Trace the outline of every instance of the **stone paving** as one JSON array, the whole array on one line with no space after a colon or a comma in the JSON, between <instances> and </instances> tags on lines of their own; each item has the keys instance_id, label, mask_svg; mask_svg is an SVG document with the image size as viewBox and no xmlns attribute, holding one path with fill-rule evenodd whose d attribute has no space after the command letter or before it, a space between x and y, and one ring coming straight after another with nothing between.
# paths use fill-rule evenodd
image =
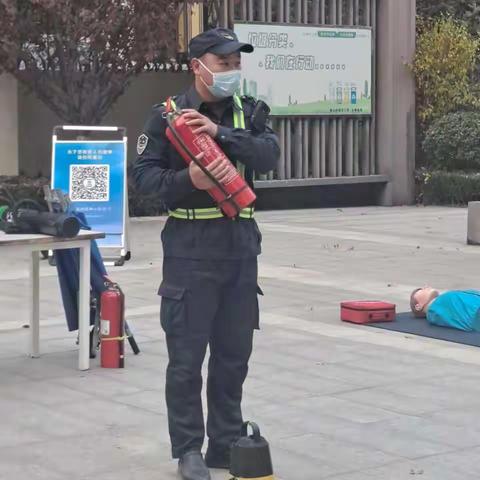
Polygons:
<instances>
[{"instance_id":1,"label":"stone paving","mask_svg":"<svg viewBox=\"0 0 480 480\"><path fill-rule=\"evenodd\" d=\"M480 247L466 246L466 209L409 207L395 208L365 208L262 212L257 215L264 237L259 282L266 295L261 298L262 316L244 396L244 417L258 422L270 443L276 478L283 480L396 480L416 478L424 480L477 480L480 476L480 413L480 355L477 348L371 328L344 324L339 321L340 300L374 298L396 302L398 311L408 309L408 295L413 288L428 283L440 288L478 288ZM0 479L14 480L147 480L176 478L176 464L170 458L164 395L164 374L167 356L158 318L159 302L156 292L160 279L162 256L159 234L164 219L132 219L132 260L123 267L110 267L110 275L121 284L127 295L127 315L143 353L135 358L128 349L125 370L101 369L97 358L88 372L77 372L76 334L66 332L55 269L41 262L41 359L25 357L27 338L27 264L25 259L0 258ZM214 480L230 478L226 471L212 471Z\"/></svg>"}]
</instances>

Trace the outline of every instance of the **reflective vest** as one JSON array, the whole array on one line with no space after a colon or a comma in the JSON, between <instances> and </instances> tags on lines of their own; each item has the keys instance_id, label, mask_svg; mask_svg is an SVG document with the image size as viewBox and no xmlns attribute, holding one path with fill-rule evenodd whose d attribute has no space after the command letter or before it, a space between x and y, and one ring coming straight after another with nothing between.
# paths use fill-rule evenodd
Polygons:
<instances>
[{"instance_id":1,"label":"reflective vest","mask_svg":"<svg viewBox=\"0 0 480 480\"><path fill-rule=\"evenodd\" d=\"M235 128L245 129L245 119L244 115L242 102L240 97L234 94L233 99L236 108L233 109L233 123ZM237 161L237 168L242 177L245 178L245 166ZM176 109L176 105L173 99L170 99L171 108ZM165 103L162 105L166 105Z\"/></svg>"}]
</instances>

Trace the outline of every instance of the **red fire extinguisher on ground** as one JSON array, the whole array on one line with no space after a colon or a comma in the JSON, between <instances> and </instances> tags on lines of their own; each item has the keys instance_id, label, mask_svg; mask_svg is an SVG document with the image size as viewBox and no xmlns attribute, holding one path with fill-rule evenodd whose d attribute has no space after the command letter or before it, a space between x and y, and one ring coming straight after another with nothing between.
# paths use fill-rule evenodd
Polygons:
<instances>
[{"instance_id":1,"label":"red fire extinguisher on ground","mask_svg":"<svg viewBox=\"0 0 480 480\"><path fill-rule=\"evenodd\" d=\"M222 182L218 181L209 171L206 167L212 162L221 158L229 161L225 154L211 136L206 133L194 134L191 126L187 125L181 110L172 110L170 98L167 104L167 126L166 135L187 163L195 162L216 186L209 188L208 192L227 216L231 218L236 216L245 208L251 205L256 199L255 194L234 166L230 162L230 172ZM196 156L204 151L204 155L201 160L197 160Z\"/></svg>"},{"instance_id":2,"label":"red fire extinguisher on ground","mask_svg":"<svg viewBox=\"0 0 480 480\"><path fill-rule=\"evenodd\" d=\"M100 325L101 359L101 368L124 368L124 348L125 330L124 309L125 297L119 286L116 283L106 282L107 289L101 294Z\"/></svg>"},{"instance_id":3,"label":"red fire extinguisher on ground","mask_svg":"<svg viewBox=\"0 0 480 480\"><path fill-rule=\"evenodd\" d=\"M106 290L101 294L100 303L100 339L101 361L101 367L106 368L124 368L124 340L127 338L134 354L138 355L140 350L133 335L128 323L125 319L125 297L118 284L105 277L105 284Z\"/></svg>"}]
</instances>

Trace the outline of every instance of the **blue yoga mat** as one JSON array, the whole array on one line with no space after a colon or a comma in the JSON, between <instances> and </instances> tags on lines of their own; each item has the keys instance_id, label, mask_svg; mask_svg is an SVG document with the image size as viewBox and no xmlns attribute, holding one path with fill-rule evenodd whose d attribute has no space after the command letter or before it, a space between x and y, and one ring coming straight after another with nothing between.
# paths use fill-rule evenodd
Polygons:
<instances>
[{"instance_id":1,"label":"blue yoga mat","mask_svg":"<svg viewBox=\"0 0 480 480\"><path fill-rule=\"evenodd\" d=\"M426 319L420 319L416 318L408 311L403 313L398 313L394 322L376 323L368 324L368 326L405 333L442 340L451 342L480 347L480 332L467 332L450 328L437 326L429 324Z\"/></svg>"}]
</instances>

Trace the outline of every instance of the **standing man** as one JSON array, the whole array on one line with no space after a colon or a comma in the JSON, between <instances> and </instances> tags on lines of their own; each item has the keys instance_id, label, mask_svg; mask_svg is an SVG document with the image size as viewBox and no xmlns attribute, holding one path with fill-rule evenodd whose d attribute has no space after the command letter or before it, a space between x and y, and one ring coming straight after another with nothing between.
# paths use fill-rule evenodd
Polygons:
<instances>
[{"instance_id":1,"label":"standing man","mask_svg":"<svg viewBox=\"0 0 480 480\"><path fill-rule=\"evenodd\" d=\"M213 185L211 181L193 161L188 168L166 137L165 106L156 105L137 143L138 158L134 168L134 176L139 189L146 193L156 192L168 207L169 217L162 233L163 253L163 279L158 292L162 297L160 319L166 338L169 360L166 376L166 399L173 458L179 458L179 473L184 480L210 480L208 467L228 469L230 445L240 436L242 387L247 373L254 329L258 328L258 294L262 292L257 285L257 258L261 250L261 235L254 219L254 207L245 209L234 219L225 218L206 191ZM173 98L173 105L186 112L189 123L197 133L205 132L215 139L253 189L253 172L266 173L275 167L280 153L276 136L265 123L266 119L253 98L236 96L240 86L241 52L248 53L254 51L251 45L239 42L235 33L229 29L217 28L205 32L192 39L189 45L189 54L195 81L188 91ZM201 369L208 345L210 352L208 367L207 396L208 415L207 422L208 447L204 461L201 453L205 432L201 397L202 383ZM227 172L226 165L220 160L210 164L208 170L220 182Z\"/></svg>"}]
</instances>

